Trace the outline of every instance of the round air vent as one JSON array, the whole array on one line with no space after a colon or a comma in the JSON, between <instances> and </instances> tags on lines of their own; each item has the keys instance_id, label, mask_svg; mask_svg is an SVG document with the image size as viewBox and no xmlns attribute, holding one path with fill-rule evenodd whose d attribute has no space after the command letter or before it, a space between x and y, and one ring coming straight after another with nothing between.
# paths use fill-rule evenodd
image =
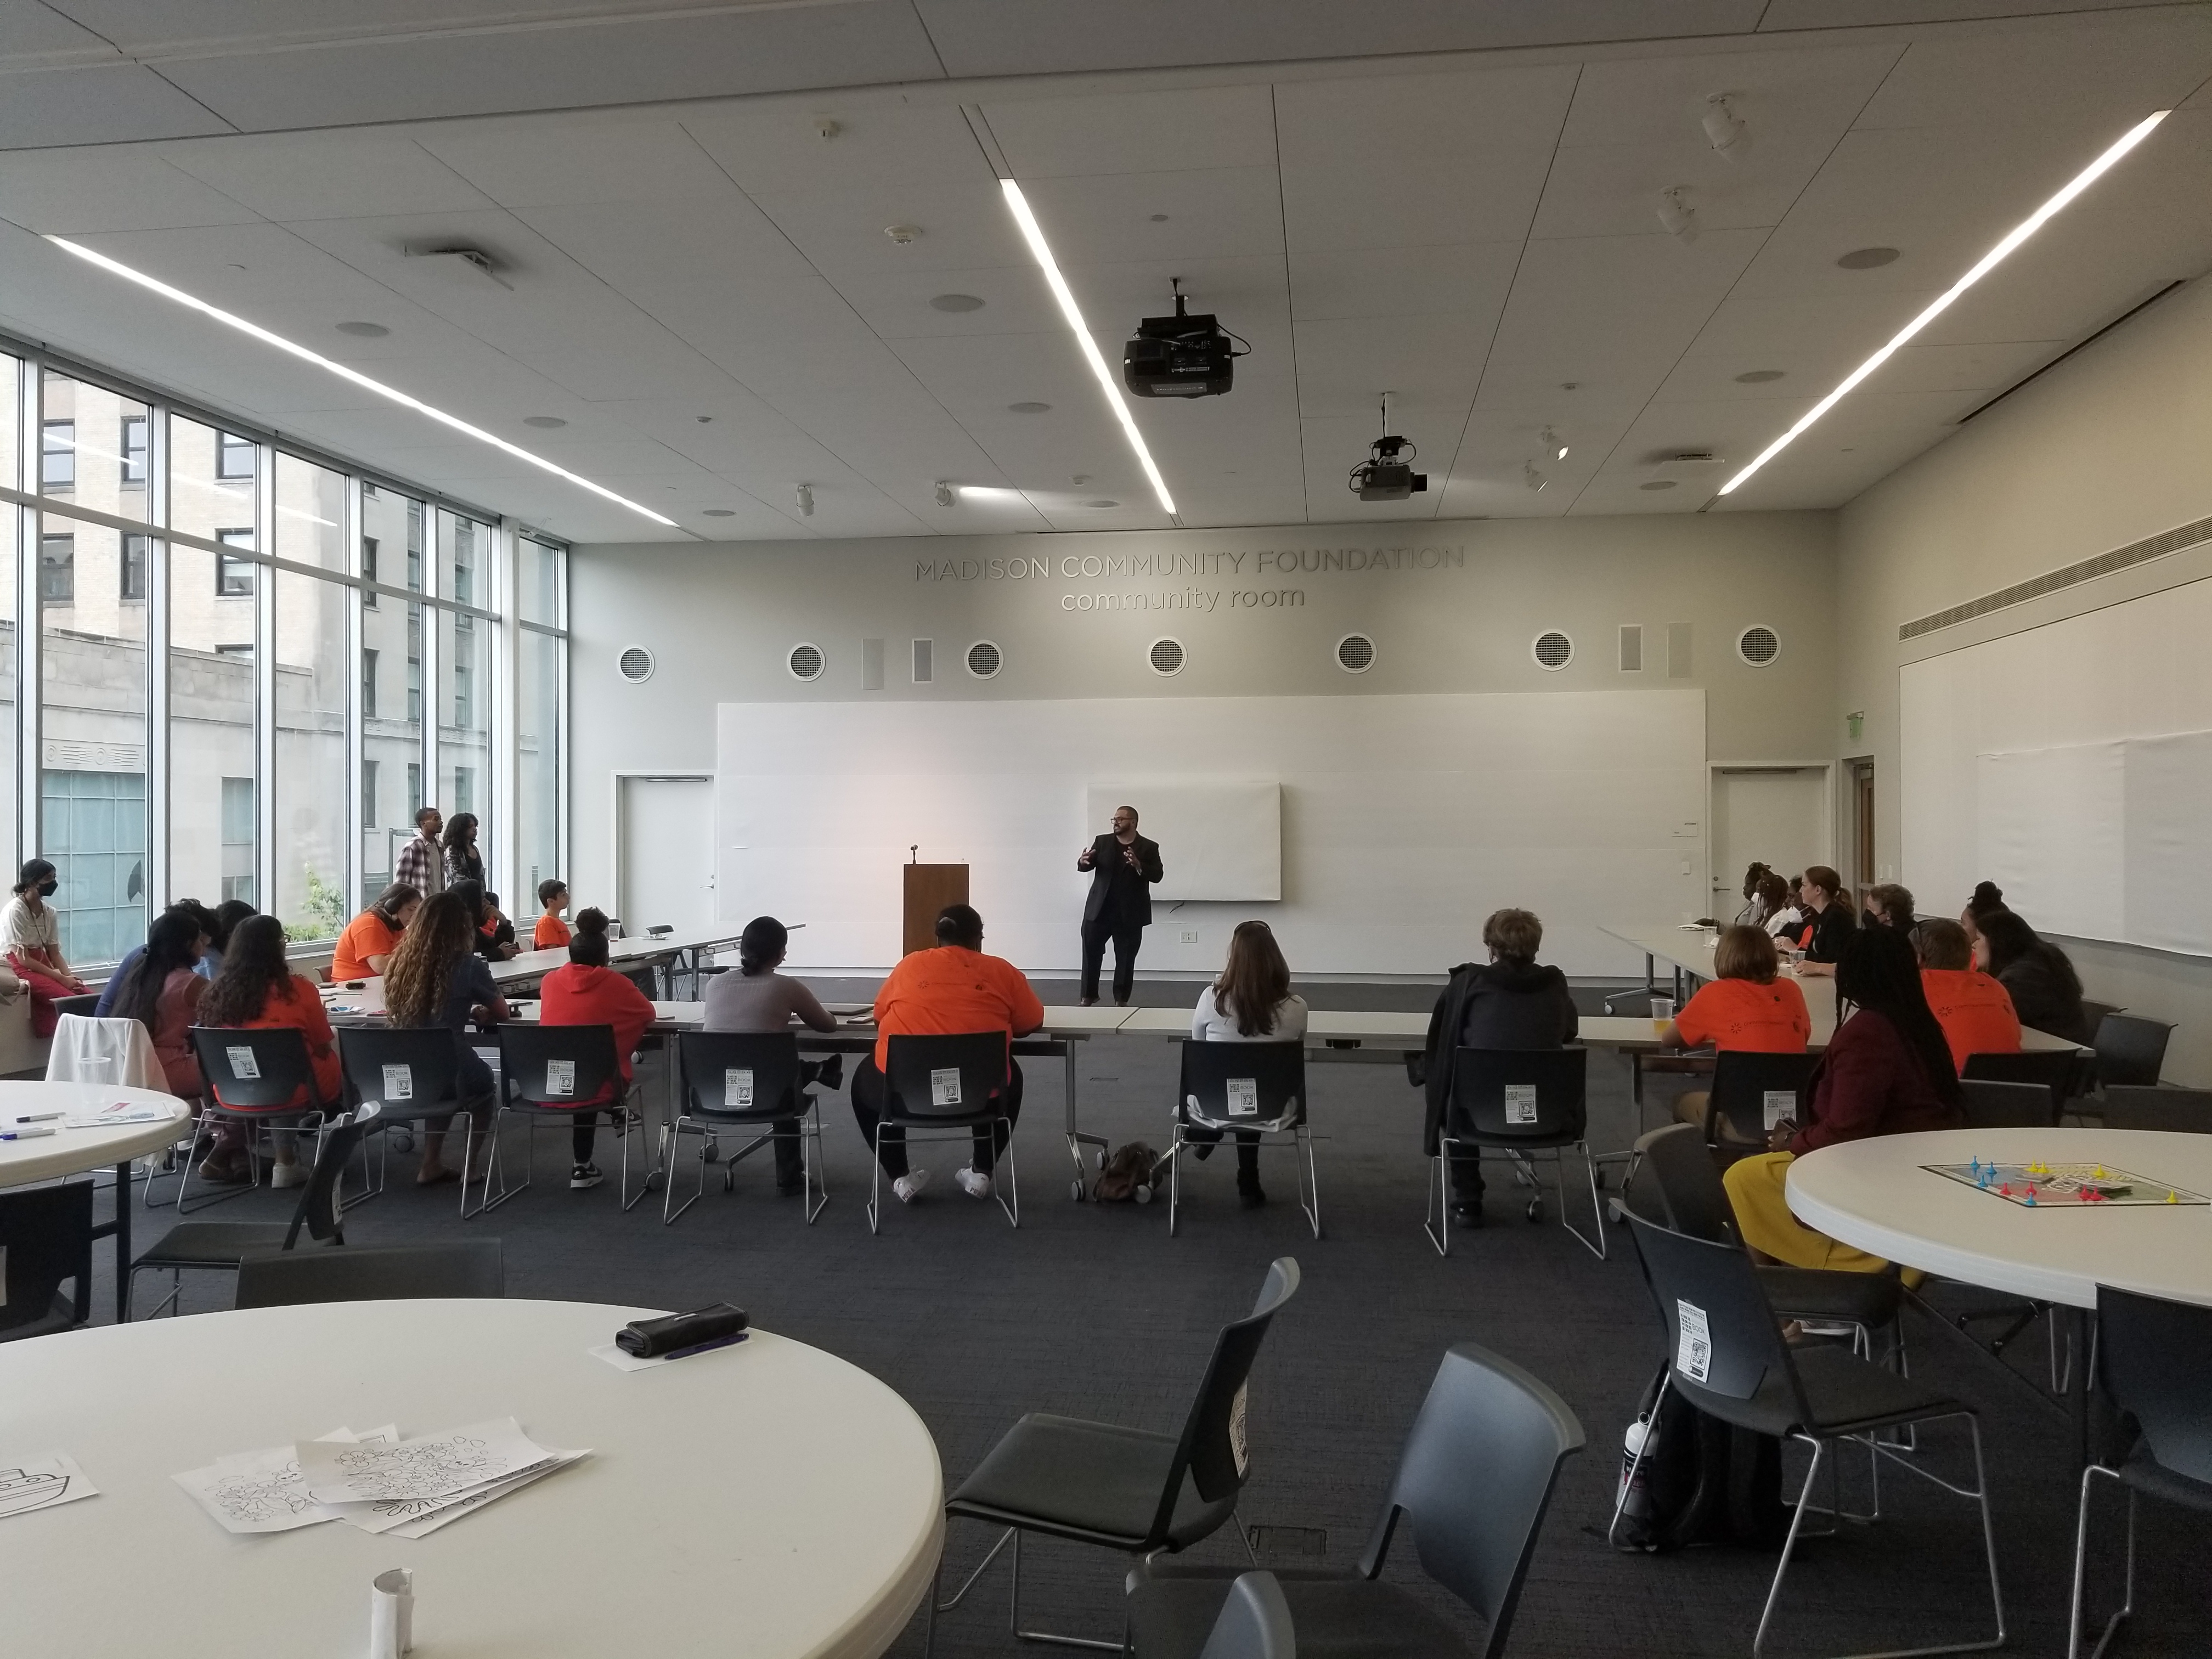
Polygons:
<instances>
[{"instance_id":1,"label":"round air vent","mask_svg":"<svg viewBox=\"0 0 2212 1659\"><path fill-rule=\"evenodd\" d=\"M656 659L649 650L641 646L632 646L623 649L618 659L618 672L624 679L632 684L642 684L652 677L656 666Z\"/></svg>"},{"instance_id":2,"label":"round air vent","mask_svg":"<svg viewBox=\"0 0 2212 1659\"><path fill-rule=\"evenodd\" d=\"M1742 661L1752 666L1765 666L1774 661L1778 655L1780 647L1779 637L1773 629L1763 625L1755 625L1744 629L1735 643L1738 653Z\"/></svg>"},{"instance_id":3,"label":"round air vent","mask_svg":"<svg viewBox=\"0 0 2212 1659\"><path fill-rule=\"evenodd\" d=\"M1003 666L1003 657L1000 647L994 642L987 640L976 641L969 647L965 656L965 665L971 676L979 679L988 679L995 676Z\"/></svg>"},{"instance_id":4,"label":"round air vent","mask_svg":"<svg viewBox=\"0 0 2212 1659\"><path fill-rule=\"evenodd\" d=\"M787 670L795 679L810 682L819 678L826 668L826 655L816 644L802 642L793 647L787 656Z\"/></svg>"},{"instance_id":5,"label":"round air vent","mask_svg":"<svg viewBox=\"0 0 2212 1659\"><path fill-rule=\"evenodd\" d=\"M1356 633L1345 635L1337 641L1334 647L1334 658L1340 668L1349 673L1364 673L1373 665L1376 653L1374 643L1369 636Z\"/></svg>"},{"instance_id":6,"label":"round air vent","mask_svg":"<svg viewBox=\"0 0 2212 1659\"><path fill-rule=\"evenodd\" d=\"M1565 668L1573 659L1574 646L1570 637L1559 630L1547 630L1539 635L1532 642L1531 653L1538 665L1549 672Z\"/></svg>"},{"instance_id":7,"label":"round air vent","mask_svg":"<svg viewBox=\"0 0 2212 1659\"><path fill-rule=\"evenodd\" d=\"M1182 642L1172 637L1163 637L1153 641L1148 648L1147 656L1148 663L1154 672L1164 677L1172 676L1180 672L1185 665L1186 653Z\"/></svg>"}]
</instances>

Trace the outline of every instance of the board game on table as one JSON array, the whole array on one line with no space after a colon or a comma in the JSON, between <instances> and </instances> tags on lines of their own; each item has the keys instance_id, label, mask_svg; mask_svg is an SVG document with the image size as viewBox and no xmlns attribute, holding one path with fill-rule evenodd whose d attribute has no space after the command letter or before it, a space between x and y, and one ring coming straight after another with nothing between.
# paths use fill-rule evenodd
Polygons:
<instances>
[{"instance_id":1,"label":"board game on table","mask_svg":"<svg viewBox=\"0 0 2212 1659\"><path fill-rule=\"evenodd\" d=\"M2205 1206L2212 1201L2200 1194L2117 1167L2093 1162L2066 1162L2055 1164L2033 1159L2024 1163L2000 1163L1975 1158L1967 1164L1930 1164L1921 1168L2024 1207L2090 1207L2105 1206L2181 1205Z\"/></svg>"}]
</instances>

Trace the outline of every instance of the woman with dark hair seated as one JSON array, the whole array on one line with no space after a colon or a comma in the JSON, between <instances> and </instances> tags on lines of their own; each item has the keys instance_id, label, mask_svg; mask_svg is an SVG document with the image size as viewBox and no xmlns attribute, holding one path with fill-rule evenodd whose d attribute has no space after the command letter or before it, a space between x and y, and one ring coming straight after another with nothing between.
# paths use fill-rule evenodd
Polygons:
<instances>
[{"instance_id":1,"label":"woman with dark hair seated","mask_svg":"<svg viewBox=\"0 0 2212 1659\"><path fill-rule=\"evenodd\" d=\"M1978 919L1979 939L1976 947L1977 963L2006 988L2021 1024L2087 1047L2095 1038L2083 1007L2082 986L2069 957L2058 947L2041 939L2024 920L2008 908L1987 912Z\"/></svg>"},{"instance_id":2,"label":"woman with dark hair seated","mask_svg":"<svg viewBox=\"0 0 2212 1659\"><path fill-rule=\"evenodd\" d=\"M116 1018L137 1019L147 1029L162 1066L168 1092L197 1101L206 1089L189 1032L210 983L194 971L206 942L198 907L179 904L162 912L149 927L147 945L133 951L104 996Z\"/></svg>"},{"instance_id":3,"label":"woman with dark hair seated","mask_svg":"<svg viewBox=\"0 0 2212 1659\"><path fill-rule=\"evenodd\" d=\"M208 949L203 953L202 963L198 971L211 980L221 973L232 938L240 923L260 914L252 904L240 899L222 901L213 913L215 925L210 932Z\"/></svg>"},{"instance_id":4,"label":"woman with dark hair seated","mask_svg":"<svg viewBox=\"0 0 2212 1659\"><path fill-rule=\"evenodd\" d=\"M865 1139L878 1146L881 1167L901 1201L911 1203L929 1179L927 1169L909 1171L902 1128L889 1126L876 1134L890 1092L884 1069L891 1036L949 1035L1002 1030L1012 1039L1038 1029L1044 1022L1043 1006L1024 975L1010 962L982 953L983 922L979 914L965 903L944 908L934 924L938 946L909 953L901 959L880 989L873 1008L879 1036L874 1050L856 1066L850 1090L854 1115ZM1023 1075L1008 1047L1006 1079L1002 1094L1006 1121L975 1131L972 1164L955 1176L962 1189L975 1199L989 1197L996 1155L1004 1149L1022 1100Z\"/></svg>"},{"instance_id":5,"label":"woman with dark hair seated","mask_svg":"<svg viewBox=\"0 0 2212 1659\"><path fill-rule=\"evenodd\" d=\"M1291 993L1290 970L1269 926L1257 920L1241 922L1234 928L1223 974L1200 994L1192 1019L1192 1037L1200 1042L1295 1042L1304 1039L1310 1013L1305 1000ZM1237 1129L1237 1182L1240 1201L1245 1208L1259 1207L1267 1201L1258 1175L1258 1133ZM1209 1157L1223 1132L1191 1125L1184 1129L1184 1139L1195 1144L1194 1156L1201 1161Z\"/></svg>"},{"instance_id":6,"label":"woman with dark hair seated","mask_svg":"<svg viewBox=\"0 0 2212 1659\"><path fill-rule=\"evenodd\" d=\"M1808 866L1799 881L1798 896L1808 924L1799 943L1806 956L1796 969L1801 975L1832 976L1857 924L1851 906L1844 899L1842 877L1831 866Z\"/></svg>"},{"instance_id":7,"label":"woman with dark hair seated","mask_svg":"<svg viewBox=\"0 0 2212 1659\"><path fill-rule=\"evenodd\" d=\"M793 1019L817 1033L835 1032L836 1023L806 984L776 972L787 955L789 932L775 917L761 915L747 924L739 940L739 970L716 974L708 979L702 997L702 1030L710 1032L781 1033L789 1030ZM791 1196L805 1191L799 1120L795 1116L772 1121L773 1148L778 1193ZM802 1095L813 1085L836 1088L842 1079L842 1054L834 1054L823 1060L801 1060L799 1091Z\"/></svg>"},{"instance_id":8,"label":"woman with dark hair seated","mask_svg":"<svg viewBox=\"0 0 2212 1659\"><path fill-rule=\"evenodd\" d=\"M1837 1030L1814 1068L1802 1097L1803 1123L1786 1118L1769 1135L1770 1152L1743 1159L1728 1169L1723 1178L1743 1242L1763 1258L1805 1267L1875 1272L1889 1264L1802 1225L1790 1211L1784 1194L1788 1169L1794 1158L1822 1147L1875 1135L1965 1127L1963 1096L1946 1038L1927 1002L1913 946L1905 934L1887 927L1859 929L1850 939L1836 973L1838 994L1857 1009Z\"/></svg>"},{"instance_id":9,"label":"woman with dark hair seated","mask_svg":"<svg viewBox=\"0 0 2212 1659\"><path fill-rule=\"evenodd\" d=\"M1463 963L1455 969L1434 1009L1427 1036L1423 1079L1425 1094L1424 1149L1431 1157L1437 1153L1450 1096L1454 1058L1458 1048L1557 1049L1571 1042L1578 1033L1577 1014L1564 975L1558 968L1535 963L1544 932L1540 920L1525 909L1506 908L1493 913L1485 922L1481 939L1491 953L1487 964ZM1478 1157L1471 1150L1451 1158L1452 1223L1462 1228L1481 1226L1484 1184Z\"/></svg>"},{"instance_id":10,"label":"woman with dark hair seated","mask_svg":"<svg viewBox=\"0 0 2212 1659\"><path fill-rule=\"evenodd\" d=\"M618 1127L633 1073L633 1053L655 1017L652 1003L629 979L609 968L608 918L595 907L580 912L568 947L569 963L546 975L541 985L540 1025L605 1024L612 1027L620 1072L619 1080L611 1080L596 1100L607 1104ZM599 1184L604 1177L592 1161L596 1113L578 1113L573 1121L571 1189L582 1190Z\"/></svg>"},{"instance_id":11,"label":"woman with dark hair seated","mask_svg":"<svg viewBox=\"0 0 2212 1659\"><path fill-rule=\"evenodd\" d=\"M234 925L222 969L200 999L198 1015L202 1027L239 1029L294 1028L302 1032L310 1063L313 1084L295 1091L290 1110L270 1121L295 1124L300 1112L335 1109L342 1093L342 1072L333 1033L315 983L290 971L283 924L274 916L253 915ZM207 1179L236 1184L252 1178L246 1162L246 1127L227 1118L215 1125L216 1146L199 1170ZM274 1159L270 1181L274 1188L305 1185L309 1173L296 1159L295 1137L289 1127L273 1130Z\"/></svg>"},{"instance_id":12,"label":"woman with dark hair seated","mask_svg":"<svg viewBox=\"0 0 2212 1659\"><path fill-rule=\"evenodd\" d=\"M1875 884L1867 890L1863 900L1864 925L1883 925L1904 931L1910 930L1915 921L1915 898L1911 890L1893 882Z\"/></svg>"},{"instance_id":13,"label":"woman with dark hair seated","mask_svg":"<svg viewBox=\"0 0 2212 1659\"><path fill-rule=\"evenodd\" d=\"M474 949L474 929L467 903L449 890L412 906L412 919L391 952L383 988L387 1022L393 1029L448 1029L456 1034L459 1058L455 1084L462 1108L471 1114L471 1162L489 1128L495 1084L489 1066L465 1039L469 1029L480 1021L494 1022L511 1017L511 1011ZM459 1173L443 1163L444 1145L453 1114L422 1120L423 1134L416 1182L426 1187L459 1178Z\"/></svg>"},{"instance_id":14,"label":"woman with dark hair seated","mask_svg":"<svg viewBox=\"0 0 2212 1659\"><path fill-rule=\"evenodd\" d=\"M2007 909L2002 890L1990 881L1982 881L1976 884L1959 918L1959 921L1971 942L1978 940L1980 934L1979 923L1984 917Z\"/></svg>"}]
</instances>

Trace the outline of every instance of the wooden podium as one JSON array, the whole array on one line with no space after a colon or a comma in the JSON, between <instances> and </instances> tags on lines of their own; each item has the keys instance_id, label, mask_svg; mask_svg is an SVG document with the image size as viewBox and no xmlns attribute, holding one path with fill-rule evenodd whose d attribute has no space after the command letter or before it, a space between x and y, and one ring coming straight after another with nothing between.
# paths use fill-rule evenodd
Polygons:
<instances>
[{"instance_id":1,"label":"wooden podium","mask_svg":"<svg viewBox=\"0 0 2212 1659\"><path fill-rule=\"evenodd\" d=\"M924 864L909 862L903 869L902 955L936 945L935 923L938 915L947 905L969 902L969 866L964 864Z\"/></svg>"}]
</instances>

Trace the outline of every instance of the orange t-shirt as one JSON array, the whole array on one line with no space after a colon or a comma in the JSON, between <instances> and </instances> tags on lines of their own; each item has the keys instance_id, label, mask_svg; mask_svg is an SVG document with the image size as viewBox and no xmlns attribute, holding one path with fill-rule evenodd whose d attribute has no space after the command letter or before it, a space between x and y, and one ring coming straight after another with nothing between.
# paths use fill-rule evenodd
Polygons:
<instances>
[{"instance_id":1,"label":"orange t-shirt","mask_svg":"<svg viewBox=\"0 0 2212 1659\"><path fill-rule=\"evenodd\" d=\"M1923 968L1922 979L1927 1000L1948 1042L1955 1065L1962 1070L1968 1055L1977 1053L2015 1053L2021 1050L2021 1023L2006 987L1981 969L1940 969Z\"/></svg>"},{"instance_id":2,"label":"orange t-shirt","mask_svg":"<svg viewBox=\"0 0 2212 1659\"><path fill-rule=\"evenodd\" d=\"M533 933L532 948L538 951L565 948L572 940L572 929L556 915L543 915L538 921Z\"/></svg>"},{"instance_id":3,"label":"orange t-shirt","mask_svg":"<svg viewBox=\"0 0 2212 1659\"><path fill-rule=\"evenodd\" d=\"M258 1017L243 1022L244 1029L297 1028L302 1032L308 1052L316 1091L325 1103L334 1104L341 1098L342 1072L334 1035L317 988L304 977L294 974L284 988L270 990ZM310 1106L304 1089L295 1092L294 1106Z\"/></svg>"},{"instance_id":4,"label":"orange t-shirt","mask_svg":"<svg viewBox=\"0 0 2212 1659\"><path fill-rule=\"evenodd\" d=\"M1802 993L1793 979L1779 978L1766 985L1743 979L1719 979L1703 986L1677 1015L1675 1023L1683 1040L1695 1047L1712 1046L1715 1049L1771 1053L1799 1053L1806 1050L1812 1026Z\"/></svg>"},{"instance_id":5,"label":"orange t-shirt","mask_svg":"<svg viewBox=\"0 0 2212 1659\"><path fill-rule=\"evenodd\" d=\"M652 1004L629 979L609 969L571 963L546 975L541 984L539 1020L541 1025L602 1024L611 1026L623 1084L632 1078L632 1054L655 1016ZM599 1091L588 1104L616 1098L617 1086L611 1082Z\"/></svg>"},{"instance_id":6,"label":"orange t-shirt","mask_svg":"<svg viewBox=\"0 0 2212 1659\"><path fill-rule=\"evenodd\" d=\"M349 923L338 938L330 974L334 983L376 976L377 971L368 960L371 956L387 955L394 950L400 935L375 909L363 911Z\"/></svg>"},{"instance_id":7,"label":"orange t-shirt","mask_svg":"<svg viewBox=\"0 0 2212 1659\"><path fill-rule=\"evenodd\" d=\"M873 1008L880 1035L873 1054L878 1069L887 1066L889 1037L907 1035L956 1035L1000 1029L1012 1036L1035 1030L1044 1022L1043 1006L1024 975L1010 962L958 946L945 945L911 952L898 963L880 989Z\"/></svg>"}]
</instances>

